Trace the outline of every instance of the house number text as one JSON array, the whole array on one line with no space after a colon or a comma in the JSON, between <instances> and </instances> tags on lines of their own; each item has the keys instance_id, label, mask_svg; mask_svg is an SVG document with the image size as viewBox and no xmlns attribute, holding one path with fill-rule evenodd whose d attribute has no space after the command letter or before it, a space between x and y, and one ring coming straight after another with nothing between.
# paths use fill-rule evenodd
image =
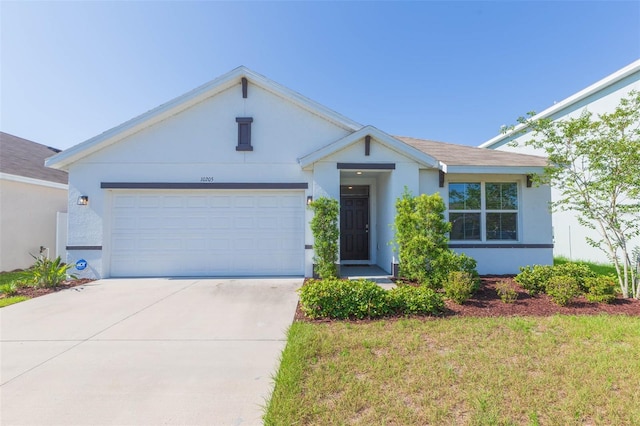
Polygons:
<instances>
[{"instance_id":1,"label":"house number text","mask_svg":"<svg viewBox=\"0 0 640 426\"><path fill-rule=\"evenodd\" d=\"M213 182L214 182L214 177L210 176L204 176L200 178L200 182L208 183Z\"/></svg>"}]
</instances>

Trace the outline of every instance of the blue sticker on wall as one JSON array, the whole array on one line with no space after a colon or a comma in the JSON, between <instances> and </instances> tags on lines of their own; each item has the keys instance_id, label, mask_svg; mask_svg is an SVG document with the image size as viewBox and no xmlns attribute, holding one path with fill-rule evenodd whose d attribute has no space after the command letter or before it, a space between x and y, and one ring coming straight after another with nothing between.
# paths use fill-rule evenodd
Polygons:
<instances>
[{"instance_id":1,"label":"blue sticker on wall","mask_svg":"<svg viewBox=\"0 0 640 426\"><path fill-rule=\"evenodd\" d=\"M87 266L87 261L83 259L81 259L77 261L75 265L76 269L80 271L85 269Z\"/></svg>"}]
</instances>

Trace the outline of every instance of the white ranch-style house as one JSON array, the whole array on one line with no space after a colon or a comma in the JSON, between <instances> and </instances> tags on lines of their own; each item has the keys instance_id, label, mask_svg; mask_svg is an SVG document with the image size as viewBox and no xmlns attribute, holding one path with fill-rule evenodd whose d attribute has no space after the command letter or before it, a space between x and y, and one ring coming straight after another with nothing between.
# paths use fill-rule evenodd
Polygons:
<instances>
[{"instance_id":1,"label":"white ranch-style house","mask_svg":"<svg viewBox=\"0 0 640 426\"><path fill-rule=\"evenodd\" d=\"M311 276L313 265L313 238L309 225L312 214L306 204L317 197L333 197L341 202L340 264L373 264L390 273L395 260L392 246L395 203L406 187L414 194L440 193L448 208L448 219L453 222L450 246L477 259L479 273L517 273L519 265L552 262L552 224L549 209L550 187L532 187L527 176L540 171L547 161L542 157L394 136L371 126L363 126L243 66L131 120L54 156L46 165L69 172L68 262L86 261L87 268L77 272L82 276L109 277L178 276Z\"/></svg>"}]
</instances>

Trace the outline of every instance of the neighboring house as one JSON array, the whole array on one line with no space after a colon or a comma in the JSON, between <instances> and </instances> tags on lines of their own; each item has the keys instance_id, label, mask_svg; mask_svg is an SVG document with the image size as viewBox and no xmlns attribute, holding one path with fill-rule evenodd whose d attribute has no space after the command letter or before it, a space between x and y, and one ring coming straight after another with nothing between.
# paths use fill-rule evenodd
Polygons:
<instances>
[{"instance_id":1,"label":"neighboring house","mask_svg":"<svg viewBox=\"0 0 640 426\"><path fill-rule=\"evenodd\" d=\"M65 171L51 169L44 166L45 159L61 151L56 149L5 133L0 131L0 271L28 268L35 262L31 254L36 256L42 253L54 257L58 255L65 257L65 253L57 251L57 213L66 212L68 196L67 175ZM59 229L63 234L66 229ZM61 240L65 236L58 236Z\"/></svg>"},{"instance_id":2,"label":"neighboring house","mask_svg":"<svg viewBox=\"0 0 640 426\"><path fill-rule=\"evenodd\" d=\"M550 118L554 120L560 120L579 116L585 109L595 115L614 111L621 99L627 96L633 90L640 91L640 59L594 84L537 114L534 118ZM581 225L578 221L575 213L568 211L553 212L554 246L554 254L576 260L586 260L606 263L610 263L606 254L599 249L591 246L586 242L586 236L598 240L599 236L596 232ZM518 136L512 132L497 136L479 146L493 150L544 155L522 143L531 138L530 133ZM630 247L640 247L640 238L636 238L631 241ZM559 191L552 189L552 199L559 199ZM514 132L522 131L523 126L517 126Z\"/></svg>"},{"instance_id":3,"label":"neighboring house","mask_svg":"<svg viewBox=\"0 0 640 426\"><path fill-rule=\"evenodd\" d=\"M86 260L89 265L81 275L108 277L135 276L179 276L312 275L313 238L309 225L312 214L306 204L322 196L341 200L341 264L376 264L388 272L392 271L395 203L406 187L414 194L440 192L449 208L449 217L454 223L451 246L476 258L480 273L517 273L519 265L552 262L551 216L546 207L550 199L550 188L527 186L527 175L540 171L547 162L544 158L393 136L371 126L363 126L242 66L190 92L48 159L47 166L70 171L68 261Z\"/></svg>"}]
</instances>

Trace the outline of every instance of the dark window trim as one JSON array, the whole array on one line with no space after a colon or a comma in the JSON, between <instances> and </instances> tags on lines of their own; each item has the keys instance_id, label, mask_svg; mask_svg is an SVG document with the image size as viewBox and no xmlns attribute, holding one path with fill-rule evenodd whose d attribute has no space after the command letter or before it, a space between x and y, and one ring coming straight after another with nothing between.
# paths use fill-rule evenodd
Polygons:
<instances>
[{"instance_id":1,"label":"dark window trim","mask_svg":"<svg viewBox=\"0 0 640 426\"><path fill-rule=\"evenodd\" d=\"M166 182L102 182L100 186L103 189L308 189L308 183L304 182L300 183L280 183L258 182L221 182L211 183L189 182L180 182L176 183Z\"/></svg>"},{"instance_id":2,"label":"dark window trim","mask_svg":"<svg viewBox=\"0 0 640 426\"><path fill-rule=\"evenodd\" d=\"M352 169L373 170L393 170L397 167L395 163L337 163L337 169Z\"/></svg>"},{"instance_id":3,"label":"dark window trim","mask_svg":"<svg viewBox=\"0 0 640 426\"><path fill-rule=\"evenodd\" d=\"M488 248L511 249L518 249L523 248L529 249L533 248L538 249L552 249L555 244L492 244L488 243L484 244L473 244L475 243L467 244L448 244L449 248Z\"/></svg>"},{"instance_id":4,"label":"dark window trim","mask_svg":"<svg viewBox=\"0 0 640 426\"><path fill-rule=\"evenodd\" d=\"M247 91L248 84L248 80L244 77L241 78L242 88L242 96L243 98L247 98L248 96L248 89Z\"/></svg>"},{"instance_id":5,"label":"dark window trim","mask_svg":"<svg viewBox=\"0 0 640 426\"><path fill-rule=\"evenodd\" d=\"M305 248L306 250L313 249L313 245L305 245Z\"/></svg>"},{"instance_id":6,"label":"dark window trim","mask_svg":"<svg viewBox=\"0 0 640 426\"><path fill-rule=\"evenodd\" d=\"M369 135L365 136L365 156L369 156L370 154L370 145L371 137L372 136Z\"/></svg>"},{"instance_id":7,"label":"dark window trim","mask_svg":"<svg viewBox=\"0 0 640 426\"><path fill-rule=\"evenodd\" d=\"M66 246L66 250L102 250L102 246Z\"/></svg>"},{"instance_id":8,"label":"dark window trim","mask_svg":"<svg viewBox=\"0 0 640 426\"><path fill-rule=\"evenodd\" d=\"M251 124L253 121L253 117L236 117L236 121L238 124L238 139L236 149L238 151L253 151L253 148L251 144L252 139L251 134ZM242 130L243 128L247 130L244 133Z\"/></svg>"}]
</instances>

